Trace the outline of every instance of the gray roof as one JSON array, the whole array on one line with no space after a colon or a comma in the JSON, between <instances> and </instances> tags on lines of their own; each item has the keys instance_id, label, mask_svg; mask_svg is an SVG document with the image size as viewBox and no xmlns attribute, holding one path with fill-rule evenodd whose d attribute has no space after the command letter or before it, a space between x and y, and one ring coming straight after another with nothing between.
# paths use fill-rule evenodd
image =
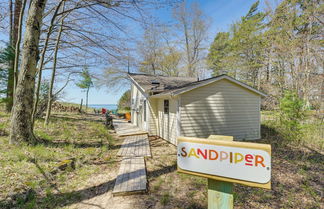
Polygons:
<instances>
[{"instance_id":1,"label":"gray roof","mask_svg":"<svg viewBox=\"0 0 324 209\"><path fill-rule=\"evenodd\" d=\"M172 96L184 93L191 90L211 83L222 79L226 79L243 87L249 90L262 96L267 96L262 92L261 92L256 89L229 76L225 75L225 74L206 79L197 81L197 78L183 77L170 77L154 75L129 73L130 78L145 92L155 96L153 97L167 96L171 95Z\"/></svg>"},{"instance_id":2,"label":"gray roof","mask_svg":"<svg viewBox=\"0 0 324 209\"><path fill-rule=\"evenodd\" d=\"M186 77L171 77L155 75L129 73L129 76L146 92L151 92L154 94L163 92L167 90L176 89L185 85L192 83L197 80L196 78Z\"/></svg>"}]
</instances>

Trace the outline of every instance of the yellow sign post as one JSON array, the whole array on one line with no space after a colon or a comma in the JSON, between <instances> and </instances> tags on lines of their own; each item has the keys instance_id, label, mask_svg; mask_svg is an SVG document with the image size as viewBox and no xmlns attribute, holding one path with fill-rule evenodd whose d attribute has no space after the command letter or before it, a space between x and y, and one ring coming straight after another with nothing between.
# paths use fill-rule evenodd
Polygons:
<instances>
[{"instance_id":1,"label":"yellow sign post","mask_svg":"<svg viewBox=\"0 0 324 209\"><path fill-rule=\"evenodd\" d=\"M185 137L178 137L178 157L177 161L178 165L178 171L183 173L195 175L208 178L208 208L223 208L221 209L233 208L233 183L237 183L249 186L271 189L271 146L266 144L239 142L234 141L232 136L211 135L208 139Z\"/></svg>"}]
</instances>

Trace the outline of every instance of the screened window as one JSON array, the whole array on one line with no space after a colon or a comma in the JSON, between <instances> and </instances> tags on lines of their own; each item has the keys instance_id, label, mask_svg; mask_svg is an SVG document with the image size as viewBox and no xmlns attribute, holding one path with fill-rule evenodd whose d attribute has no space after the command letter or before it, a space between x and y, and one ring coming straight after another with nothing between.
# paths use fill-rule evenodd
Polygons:
<instances>
[{"instance_id":1,"label":"screened window","mask_svg":"<svg viewBox=\"0 0 324 209\"><path fill-rule=\"evenodd\" d=\"M144 100L144 105L143 103L144 111L144 121L146 121L146 100Z\"/></svg>"},{"instance_id":2,"label":"screened window","mask_svg":"<svg viewBox=\"0 0 324 209\"><path fill-rule=\"evenodd\" d=\"M169 114L169 100L164 100L164 112L165 114Z\"/></svg>"}]
</instances>

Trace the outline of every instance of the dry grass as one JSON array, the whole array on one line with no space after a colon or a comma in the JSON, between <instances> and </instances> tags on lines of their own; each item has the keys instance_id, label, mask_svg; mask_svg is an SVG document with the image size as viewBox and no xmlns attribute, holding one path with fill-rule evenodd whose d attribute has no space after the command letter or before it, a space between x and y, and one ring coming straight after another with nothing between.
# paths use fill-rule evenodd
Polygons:
<instances>
[{"instance_id":1,"label":"dry grass","mask_svg":"<svg viewBox=\"0 0 324 209\"><path fill-rule=\"evenodd\" d=\"M275 140L276 133L272 133L272 139L269 139L267 134L263 135L262 143L271 143L273 152L272 161L272 190L261 189L237 185L234 188L234 194L235 208L323 208L324 166L323 167L324 155L317 151L301 146L283 145ZM198 177L182 174L176 172L176 147L162 140L151 137L152 154L153 158L147 160L147 165L150 189L149 195L146 199L145 205L151 208L207 208L207 184L206 179ZM269 133L269 131L263 126L263 133Z\"/></svg>"},{"instance_id":2,"label":"dry grass","mask_svg":"<svg viewBox=\"0 0 324 209\"><path fill-rule=\"evenodd\" d=\"M42 140L38 145L34 146L23 145L15 146L8 144L8 121L9 115L1 113L1 124L0 129L7 134L0 134L0 164L1 168L0 177L0 208L11 208L15 207L20 208L52 208L73 200L77 201L82 195L77 189L83 186L84 181L94 174L104 170L108 170L112 168L117 168L115 155L119 147L115 140L108 132L104 126L102 116L70 114L55 114L52 119L48 127L44 127L43 120L38 120L36 124L36 135ZM65 162L73 162L73 164L68 164L67 168L63 170L57 168L63 165L63 168Z\"/></svg>"},{"instance_id":3,"label":"dry grass","mask_svg":"<svg viewBox=\"0 0 324 209\"><path fill-rule=\"evenodd\" d=\"M122 197L112 197L111 193L119 167L119 159L115 156L122 141L109 135L98 116L63 115L58 114L48 128L43 128L42 121L38 121L36 131L39 136L47 141L36 146L23 146L19 147L9 146L7 142L7 136L0 136L0 149L4 151L0 153L0 164L3 172L0 172L0 208L10 208L14 207L25 208L136 208L207 208L207 183L206 179L176 172L176 147L159 138L150 137L152 157L146 159L148 182L149 180L148 194ZM282 143L282 137L272 126L262 125L262 143L271 143L273 152L272 161L272 190L268 190L236 185L234 189L235 208L323 208L324 168L323 164L324 158L322 152L310 144L306 146ZM75 158L75 169L70 168L51 176L47 175L63 160ZM7 130L7 123L2 121L9 116L1 114L1 130Z\"/></svg>"}]
</instances>

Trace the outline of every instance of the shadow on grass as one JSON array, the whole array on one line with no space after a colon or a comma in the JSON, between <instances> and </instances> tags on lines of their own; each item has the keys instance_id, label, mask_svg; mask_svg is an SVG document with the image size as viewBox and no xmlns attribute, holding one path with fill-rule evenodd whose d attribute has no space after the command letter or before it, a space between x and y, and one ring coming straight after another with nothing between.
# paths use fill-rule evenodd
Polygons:
<instances>
[{"instance_id":1,"label":"shadow on grass","mask_svg":"<svg viewBox=\"0 0 324 209\"><path fill-rule=\"evenodd\" d=\"M318 202L321 198L322 194L321 189L324 186L320 179L323 174L323 167L324 155L313 149L309 149L307 146L295 145L286 141L282 135L273 128L262 124L262 141L258 141L258 142L271 144L272 148L272 180L271 178L272 189L268 190L237 185L234 188L234 196L235 202L245 208L255 207L253 202L257 202L264 205L265 207L278 208L318 208ZM301 202L300 195L304 195L305 201ZM285 198L289 195L289 199Z\"/></svg>"},{"instance_id":2,"label":"shadow on grass","mask_svg":"<svg viewBox=\"0 0 324 209\"><path fill-rule=\"evenodd\" d=\"M82 142L76 142L58 141L53 141L46 139L39 139L37 143L37 144L41 144L47 147L61 147L72 146L76 148L98 148L107 146L109 150L113 150L118 149L122 146L120 145L115 145L107 143L101 142L88 143Z\"/></svg>"},{"instance_id":3,"label":"shadow on grass","mask_svg":"<svg viewBox=\"0 0 324 209\"><path fill-rule=\"evenodd\" d=\"M104 122L104 118L102 115L103 119L102 117L102 119L95 119L87 116L101 116L101 115L90 114L86 114L80 115L82 117L80 118L71 117L71 116L67 114L68 115L62 116L64 115L52 115L51 118L52 121L72 121L70 122L82 121L99 122Z\"/></svg>"},{"instance_id":4,"label":"shadow on grass","mask_svg":"<svg viewBox=\"0 0 324 209\"><path fill-rule=\"evenodd\" d=\"M311 163L320 163L324 161L324 155L318 151L306 145L302 146L293 146L287 141L285 139L280 133L273 128L262 124L261 128L262 138L265 143L269 143L272 147L272 151L273 155L278 156L286 160L300 161L301 160L309 161Z\"/></svg>"},{"instance_id":5,"label":"shadow on grass","mask_svg":"<svg viewBox=\"0 0 324 209\"><path fill-rule=\"evenodd\" d=\"M34 204L35 207L40 208L51 208L62 207L81 202L96 197L113 190L115 184L116 178L96 186L90 187L80 190L68 192L59 192L55 194L49 193L46 195L42 195L36 191L32 189L30 189L24 192L11 195L6 198L6 200L0 200L0 208L24 208L28 205ZM172 172L176 170L176 164L164 167L147 173L148 177L155 177Z\"/></svg>"}]
</instances>

